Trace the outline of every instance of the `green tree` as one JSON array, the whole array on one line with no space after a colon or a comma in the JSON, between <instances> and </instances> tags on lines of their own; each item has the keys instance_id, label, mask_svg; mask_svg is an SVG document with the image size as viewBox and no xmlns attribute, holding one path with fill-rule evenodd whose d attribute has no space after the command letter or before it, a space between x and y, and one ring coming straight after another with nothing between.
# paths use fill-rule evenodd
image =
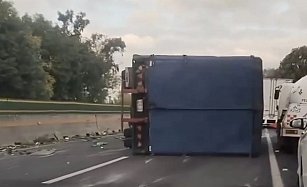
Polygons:
<instances>
[{"instance_id":1,"label":"green tree","mask_svg":"<svg viewBox=\"0 0 307 187\"><path fill-rule=\"evenodd\" d=\"M20 98L43 99L49 99L52 95L52 89L48 88L49 82L48 75L44 70L40 62L40 38L33 36L31 32L18 16L16 11L13 7L11 3L0 0L0 97L15 97Z\"/></svg>"},{"instance_id":2,"label":"green tree","mask_svg":"<svg viewBox=\"0 0 307 187\"><path fill-rule=\"evenodd\" d=\"M62 25L61 27L61 31L65 34L71 36L75 36L80 37L82 33L85 28L90 22L88 19L85 19L86 15L84 12L81 12L77 14L75 14L73 10L68 10L64 13L58 12L58 21L60 21Z\"/></svg>"},{"instance_id":3,"label":"green tree","mask_svg":"<svg viewBox=\"0 0 307 187\"><path fill-rule=\"evenodd\" d=\"M307 47L305 46L301 46L303 47L300 47L292 49L291 53L286 56L281 62L279 67L279 71L282 76L284 77L294 79L292 80L296 81L307 74Z\"/></svg>"},{"instance_id":4,"label":"green tree","mask_svg":"<svg viewBox=\"0 0 307 187\"><path fill-rule=\"evenodd\" d=\"M69 10L64 13L58 13L58 19L61 23L53 28L51 23L45 20L42 15L36 15L32 24L33 33L42 38L41 54L45 70L55 79L53 100L73 100L89 102L103 102L108 94L108 89L113 88L117 85L117 79L114 77L118 70L118 66L114 63L113 54L117 52L123 52L126 44L119 38L108 38L101 34L95 34L89 39L81 39L81 34L90 21L85 18L86 13L79 13L75 15L73 11Z\"/></svg>"},{"instance_id":5,"label":"green tree","mask_svg":"<svg viewBox=\"0 0 307 187\"><path fill-rule=\"evenodd\" d=\"M83 38L82 33L90 21L86 18L86 14L81 12L76 14L72 10L68 10L64 13L58 12L58 18L59 24L55 25L50 21L46 20L43 15L39 14L33 16L25 15L20 18L11 3L1 0L0 2L0 97L10 97L21 98L42 99L65 100L95 102L103 102L108 94L108 90L116 87L118 82L116 78L118 67L114 62L113 55L118 52L122 53L126 47L124 41L120 38L109 38L101 34L95 34L89 39Z\"/></svg>"},{"instance_id":6,"label":"green tree","mask_svg":"<svg viewBox=\"0 0 307 187\"><path fill-rule=\"evenodd\" d=\"M86 65L88 72L84 77L84 82L89 92L89 100L93 102L103 102L108 94L108 90L116 87L119 82L115 74L118 72L118 65L114 64L113 54L117 52L123 53L126 46L124 42L121 38L109 38L101 34L93 34L90 40L86 41L95 55L95 60L89 61Z\"/></svg>"},{"instance_id":7,"label":"green tree","mask_svg":"<svg viewBox=\"0 0 307 187\"><path fill-rule=\"evenodd\" d=\"M283 78L280 74L279 69L271 68L267 69L264 69L263 72L263 76L266 78Z\"/></svg>"},{"instance_id":8,"label":"green tree","mask_svg":"<svg viewBox=\"0 0 307 187\"><path fill-rule=\"evenodd\" d=\"M33 18L33 22L29 23L31 26L34 34L42 38L41 51L41 56L43 63L44 68L50 75L55 82L54 85L54 94L52 99L57 100L76 100L80 101L82 96L81 93L81 74L82 64L85 60L84 56L86 56L89 54L86 45L81 42L79 36L72 35L72 34L68 29L72 23L64 20L62 27L57 25L53 27L51 22L44 19L43 15L35 15ZM68 17L73 15L73 11L67 11ZM59 13L59 17L63 20L64 14ZM72 16L71 18L72 22L73 20Z\"/></svg>"}]
</instances>

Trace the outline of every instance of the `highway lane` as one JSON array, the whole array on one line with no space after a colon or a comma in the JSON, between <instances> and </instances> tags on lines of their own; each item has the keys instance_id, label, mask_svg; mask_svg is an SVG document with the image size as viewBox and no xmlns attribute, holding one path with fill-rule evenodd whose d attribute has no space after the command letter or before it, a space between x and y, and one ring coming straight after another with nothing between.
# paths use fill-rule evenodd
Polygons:
<instances>
[{"instance_id":1,"label":"highway lane","mask_svg":"<svg viewBox=\"0 0 307 187\"><path fill-rule=\"evenodd\" d=\"M191 186L228 187L242 186L268 187L272 186L272 180L269 156L267 142L265 136L262 139L262 154L257 158L251 158L244 156L132 156L129 150L123 148L121 141L112 137L108 137L103 140L109 143L104 149L97 147L92 147L92 142L78 141L52 145L57 150L55 154L50 156L4 156L0 157L0 186L45 186L92 187L90 186L143 187L175 186L182 187ZM287 154L273 150L276 156L283 183L285 187L291 187L296 185L296 158L295 154ZM276 149L276 139L274 131L270 130L269 134L273 143L273 148Z\"/></svg>"},{"instance_id":2,"label":"highway lane","mask_svg":"<svg viewBox=\"0 0 307 187\"><path fill-rule=\"evenodd\" d=\"M297 164L298 166L297 159L297 155L296 153L297 149L294 150L294 153L290 153L284 152L279 150L277 145L276 142L277 142L275 130L270 130L270 136L273 143L273 147L280 171L281 176L285 187L297 187L297 179L298 181L297 174Z\"/></svg>"}]
</instances>

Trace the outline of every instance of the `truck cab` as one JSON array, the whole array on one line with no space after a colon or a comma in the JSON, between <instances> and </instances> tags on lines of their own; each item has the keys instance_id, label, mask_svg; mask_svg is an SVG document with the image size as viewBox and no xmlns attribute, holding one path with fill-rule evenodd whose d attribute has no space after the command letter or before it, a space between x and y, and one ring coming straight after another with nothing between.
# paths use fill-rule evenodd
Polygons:
<instances>
[{"instance_id":1,"label":"truck cab","mask_svg":"<svg viewBox=\"0 0 307 187\"><path fill-rule=\"evenodd\" d=\"M276 88L275 93L275 99L278 99L278 118L277 129L278 143L280 148L289 151L294 150L299 139L303 131L303 130L290 127L290 122L295 119L299 118L303 118L307 116L307 75L299 80L295 83L285 83Z\"/></svg>"}]
</instances>

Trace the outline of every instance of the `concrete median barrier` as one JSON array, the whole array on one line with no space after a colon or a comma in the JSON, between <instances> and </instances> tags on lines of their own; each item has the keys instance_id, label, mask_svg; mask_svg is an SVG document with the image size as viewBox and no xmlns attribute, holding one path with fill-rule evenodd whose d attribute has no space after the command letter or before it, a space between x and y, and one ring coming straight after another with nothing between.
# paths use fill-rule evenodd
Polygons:
<instances>
[{"instance_id":1,"label":"concrete median barrier","mask_svg":"<svg viewBox=\"0 0 307 187\"><path fill-rule=\"evenodd\" d=\"M28 141L32 141L38 137L48 134L51 135L55 134L58 137L80 135L84 135L87 133L97 132L112 131L117 131L121 128L120 125L120 114L57 114L10 114L0 115L0 144L11 144L14 142L19 141L23 142Z\"/></svg>"}]
</instances>

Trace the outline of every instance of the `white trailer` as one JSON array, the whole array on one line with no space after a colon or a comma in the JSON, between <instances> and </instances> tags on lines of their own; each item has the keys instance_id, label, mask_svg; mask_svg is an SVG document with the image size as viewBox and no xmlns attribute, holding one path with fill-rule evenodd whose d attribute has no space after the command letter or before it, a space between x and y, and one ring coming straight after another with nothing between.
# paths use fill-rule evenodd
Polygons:
<instances>
[{"instance_id":1,"label":"white trailer","mask_svg":"<svg viewBox=\"0 0 307 187\"><path fill-rule=\"evenodd\" d=\"M292 83L292 79L288 79L272 78L264 78L263 81L263 92L264 104L263 121L263 125L272 125L276 123L277 121L278 112L277 107L277 102L278 101L274 100L274 94L275 88L283 84L284 83Z\"/></svg>"}]
</instances>

